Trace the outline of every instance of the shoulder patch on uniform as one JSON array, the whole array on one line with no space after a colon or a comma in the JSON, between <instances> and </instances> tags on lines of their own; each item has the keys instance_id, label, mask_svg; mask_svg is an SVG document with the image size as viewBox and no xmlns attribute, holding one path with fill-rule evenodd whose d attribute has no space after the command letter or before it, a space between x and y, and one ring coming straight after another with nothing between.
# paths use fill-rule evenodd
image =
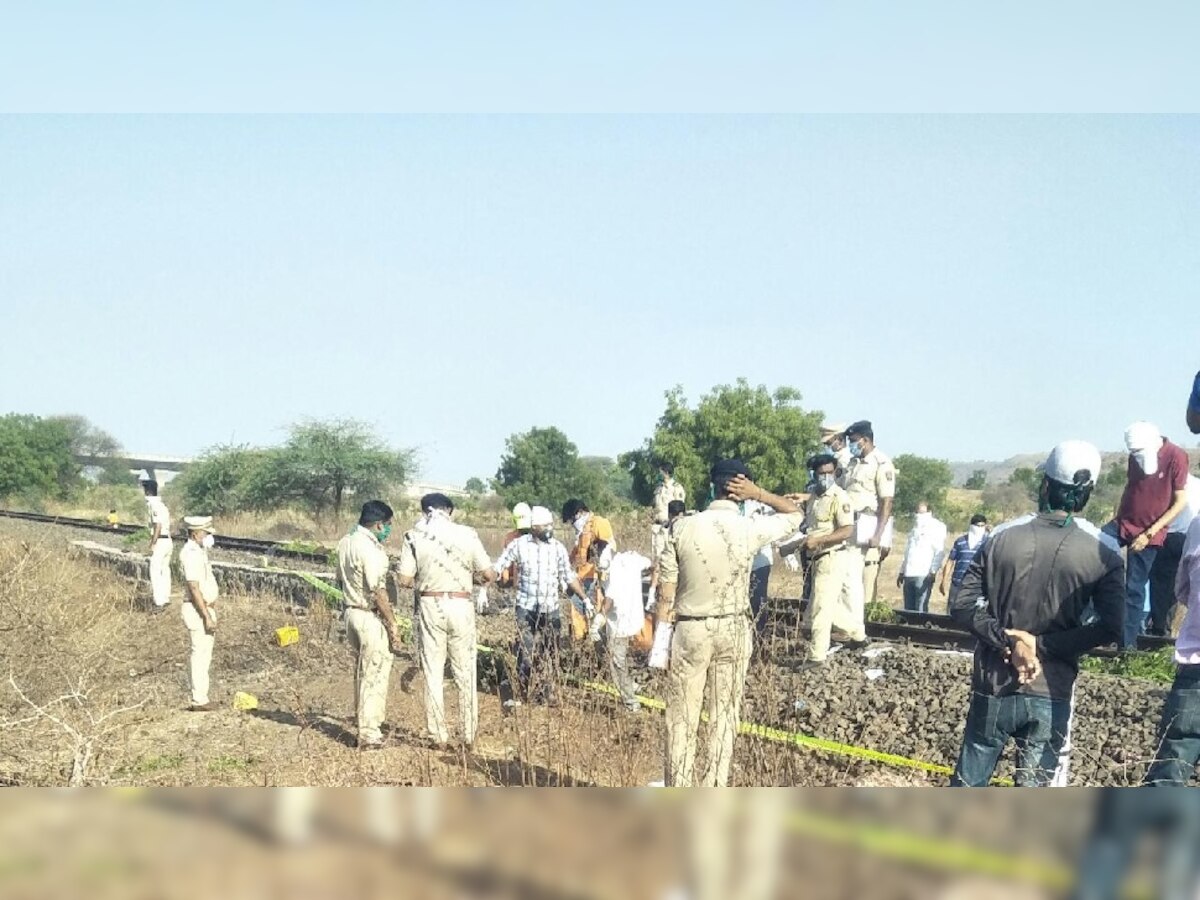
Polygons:
<instances>
[{"instance_id":1,"label":"shoulder patch on uniform","mask_svg":"<svg viewBox=\"0 0 1200 900\"><path fill-rule=\"evenodd\" d=\"M842 513L851 513L851 507L849 503L842 503Z\"/></svg>"},{"instance_id":2,"label":"shoulder patch on uniform","mask_svg":"<svg viewBox=\"0 0 1200 900\"><path fill-rule=\"evenodd\" d=\"M895 474L894 469L888 468L884 473L886 480L890 481L894 480Z\"/></svg>"}]
</instances>

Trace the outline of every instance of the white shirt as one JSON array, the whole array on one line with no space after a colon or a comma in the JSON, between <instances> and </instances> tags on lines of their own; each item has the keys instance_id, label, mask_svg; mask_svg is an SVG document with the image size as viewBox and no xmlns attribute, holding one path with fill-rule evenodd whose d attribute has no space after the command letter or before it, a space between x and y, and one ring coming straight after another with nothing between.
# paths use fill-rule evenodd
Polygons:
<instances>
[{"instance_id":1,"label":"white shirt","mask_svg":"<svg viewBox=\"0 0 1200 900\"><path fill-rule=\"evenodd\" d=\"M909 536L903 563L903 575L907 578L923 578L936 571L940 564L944 552L947 533L946 525L931 516L925 520L918 519Z\"/></svg>"},{"instance_id":2,"label":"white shirt","mask_svg":"<svg viewBox=\"0 0 1200 900\"><path fill-rule=\"evenodd\" d=\"M645 619L645 613L642 596L642 574L651 567L651 560L633 551L624 551L614 555L607 567L607 582L604 594L612 601L612 608L608 614L608 620L613 634L619 638L631 637L642 630Z\"/></svg>"},{"instance_id":3,"label":"white shirt","mask_svg":"<svg viewBox=\"0 0 1200 900\"><path fill-rule=\"evenodd\" d=\"M494 571L500 573L515 561L518 565L516 606L520 609L542 613L558 613L561 588L575 577L564 545L556 539L541 541L529 533L509 543L493 566Z\"/></svg>"},{"instance_id":4,"label":"white shirt","mask_svg":"<svg viewBox=\"0 0 1200 900\"><path fill-rule=\"evenodd\" d=\"M160 536L164 538L170 538L170 515L167 507L159 496L147 496L146 499L150 515L150 529L152 533L155 524L160 525Z\"/></svg>"},{"instance_id":5,"label":"white shirt","mask_svg":"<svg viewBox=\"0 0 1200 900\"><path fill-rule=\"evenodd\" d=\"M1185 487L1187 499L1187 505L1170 524L1168 529L1169 533L1175 533L1186 534L1192 522L1200 512L1200 479L1189 473Z\"/></svg>"},{"instance_id":6,"label":"white shirt","mask_svg":"<svg viewBox=\"0 0 1200 900\"><path fill-rule=\"evenodd\" d=\"M201 596L206 604L212 604L216 602L219 592L208 555L204 548L189 538L180 553L180 562L185 581L198 583Z\"/></svg>"},{"instance_id":7,"label":"white shirt","mask_svg":"<svg viewBox=\"0 0 1200 900\"><path fill-rule=\"evenodd\" d=\"M1186 537L1175 585L1176 600L1187 609L1175 646L1175 661L1182 665L1200 665L1200 516L1193 520Z\"/></svg>"}]
</instances>

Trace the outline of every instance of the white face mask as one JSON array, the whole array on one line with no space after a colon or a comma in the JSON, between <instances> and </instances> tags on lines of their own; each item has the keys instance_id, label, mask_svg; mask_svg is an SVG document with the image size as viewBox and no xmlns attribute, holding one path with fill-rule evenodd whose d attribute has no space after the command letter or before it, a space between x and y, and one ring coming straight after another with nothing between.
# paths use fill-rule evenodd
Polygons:
<instances>
[{"instance_id":1,"label":"white face mask","mask_svg":"<svg viewBox=\"0 0 1200 900\"><path fill-rule=\"evenodd\" d=\"M918 525L926 525L932 518L932 513L928 512L918 512L915 516L915 520Z\"/></svg>"},{"instance_id":2,"label":"white face mask","mask_svg":"<svg viewBox=\"0 0 1200 900\"><path fill-rule=\"evenodd\" d=\"M201 546L206 550L212 549L215 545L215 538L213 534L206 532L201 542Z\"/></svg>"},{"instance_id":3,"label":"white face mask","mask_svg":"<svg viewBox=\"0 0 1200 900\"><path fill-rule=\"evenodd\" d=\"M982 539L986 533L986 526L982 525L970 525L968 529L968 544L972 547L976 546Z\"/></svg>"},{"instance_id":4,"label":"white face mask","mask_svg":"<svg viewBox=\"0 0 1200 900\"><path fill-rule=\"evenodd\" d=\"M1157 453L1147 449L1134 451L1131 454L1145 475L1150 476L1157 473Z\"/></svg>"}]
</instances>

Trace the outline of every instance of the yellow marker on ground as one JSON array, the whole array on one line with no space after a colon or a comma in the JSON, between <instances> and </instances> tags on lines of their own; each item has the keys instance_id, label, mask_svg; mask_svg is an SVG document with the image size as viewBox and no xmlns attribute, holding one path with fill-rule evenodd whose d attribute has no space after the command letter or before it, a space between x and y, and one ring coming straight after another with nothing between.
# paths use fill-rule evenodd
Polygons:
<instances>
[{"instance_id":1,"label":"yellow marker on ground","mask_svg":"<svg viewBox=\"0 0 1200 900\"><path fill-rule=\"evenodd\" d=\"M233 700L233 708L238 710L245 711L253 710L258 708L258 698L251 694L239 691L235 693Z\"/></svg>"},{"instance_id":2,"label":"yellow marker on ground","mask_svg":"<svg viewBox=\"0 0 1200 900\"><path fill-rule=\"evenodd\" d=\"M297 643L300 638L298 628L294 626L286 626L280 628L275 631L275 635L278 646L282 647Z\"/></svg>"}]
</instances>

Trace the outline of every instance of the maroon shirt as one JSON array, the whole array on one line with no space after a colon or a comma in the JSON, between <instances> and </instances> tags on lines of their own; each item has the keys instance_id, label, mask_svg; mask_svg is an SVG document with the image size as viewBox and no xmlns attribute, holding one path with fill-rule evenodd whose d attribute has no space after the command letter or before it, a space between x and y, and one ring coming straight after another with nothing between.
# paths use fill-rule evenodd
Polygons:
<instances>
[{"instance_id":1,"label":"maroon shirt","mask_svg":"<svg viewBox=\"0 0 1200 900\"><path fill-rule=\"evenodd\" d=\"M1173 505L1175 492L1185 490L1188 475L1189 461L1186 451L1165 439L1158 453L1158 472L1147 477L1131 456L1128 462L1127 484L1116 517L1119 528L1119 540L1122 546L1128 545L1157 521ZM1164 526L1149 542L1149 546L1162 547L1169 530Z\"/></svg>"}]
</instances>

